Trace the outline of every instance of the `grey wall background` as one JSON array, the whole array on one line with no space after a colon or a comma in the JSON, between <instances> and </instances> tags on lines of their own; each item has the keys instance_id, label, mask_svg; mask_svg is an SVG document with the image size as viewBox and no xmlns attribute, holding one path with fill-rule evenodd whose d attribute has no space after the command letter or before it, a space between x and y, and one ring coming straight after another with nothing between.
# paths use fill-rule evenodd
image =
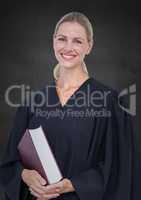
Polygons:
<instances>
[{"instance_id":1,"label":"grey wall background","mask_svg":"<svg viewBox=\"0 0 141 200\"><path fill-rule=\"evenodd\" d=\"M24 1L24 3L17 1L6 1L5 5L1 4L0 11L0 52L1 56L0 61L0 156L2 155L7 139L9 133L12 126L14 115L16 109L9 107L6 103L4 97L6 91L9 86L16 84L20 85L23 84L29 85L33 89L37 89L43 86L52 79L52 72L53 68L56 63L52 48L52 36L55 25L61 16L70 11L78 11L82 12L88 16L92 23L94 28L94 47L91 54L87 57L86 61L90 74L105 84L110 86L120 91L132 84L136 82L136 76L140 71L139 64L141 60L140 55L141 28L139 25L139 19L140 15L138 7L135 1L110 2L106 1L100 2L82 2L78 1L72 2L61 2L57 3L53 1L36 2ZM135 127L135 137L137 149L140 153L141 138L140 129ZM141 108L140 103L138 103L139 118L134 121L139 122L140 118ZM13 99L19 100L19 95L15 92L13 95ZM2 196L1 194L0 200L2 200Z\"/></svg>"}]
</instances>

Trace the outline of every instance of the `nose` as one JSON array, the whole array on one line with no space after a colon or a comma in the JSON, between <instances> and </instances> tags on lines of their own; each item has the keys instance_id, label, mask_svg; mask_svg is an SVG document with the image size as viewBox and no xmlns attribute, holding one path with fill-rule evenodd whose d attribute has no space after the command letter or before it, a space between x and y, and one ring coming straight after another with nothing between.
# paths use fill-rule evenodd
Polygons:
<instances>
[{"instance_id":1,"label":"nose","mask_svg":"<svg viewBox=\"0 0 141 200\"><path fill-rule=\"evenodd\" d=\"M73 49L73 45L71 41L67 41L64 48L66 51L72 51Z\"/></svg>"}]
</instances>

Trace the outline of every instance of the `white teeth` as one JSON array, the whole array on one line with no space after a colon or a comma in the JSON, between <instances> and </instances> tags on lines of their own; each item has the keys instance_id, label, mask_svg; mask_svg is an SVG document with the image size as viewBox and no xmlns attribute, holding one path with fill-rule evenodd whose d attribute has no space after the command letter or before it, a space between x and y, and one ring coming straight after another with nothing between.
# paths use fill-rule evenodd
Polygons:
<instances>
[{"instance_id":1,"label":"white teeth","mask_svg":"<svg viewBox=\"0 0 141 200\"><path fill-rule=\"evenodd\" d=\"M68 55L62 54L62 58L63 57L67 59L70 59L76 57L73 55Z\"/></svg>"}]
</instances>

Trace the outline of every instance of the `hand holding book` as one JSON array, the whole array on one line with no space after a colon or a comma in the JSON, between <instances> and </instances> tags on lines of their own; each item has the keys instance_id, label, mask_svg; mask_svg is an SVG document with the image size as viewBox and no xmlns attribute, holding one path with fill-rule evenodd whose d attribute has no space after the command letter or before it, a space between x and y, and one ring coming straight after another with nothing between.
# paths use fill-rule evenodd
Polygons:
<instances>
[{"instance_id":1,"label":"hand holding book","mask_svg":"<svg viewBox=\"0 0 141 200\"><path fill-rule=\"evenodd\" d=\"M70 180L66 179L62 179L62 176L56 161L54 157L46 137L41 127L39 127L39 128L31 130L27 129L22 138L18 146L19 154L22 162L25 168L22 173L22 177L23 181L27 184L32 195L33 195L38 198L48 198L50 199L58 197L60 194L68 192L73 192L74 190ZM46 184L51 184L49 185Z\"/></svg>"},{"instance_id":2,"label":"hand holding book","mask_svg":"<svg viewBox=\"0 0 141 200\"><path fill-rule=\"evenodd\" d=\"M48 196L51 200L51 198L55 198L59 196L60 194L56 191L55 190L55 189L50 192L47 193L46 188L46 186L44 186L46 183L45 179L43 179L37 171L33 170L24 169L22 173L22 178L23 180L29 188L31 194L36 197L40 199L40 198L44 198L44 196L48 194Z\"/></svg>"},{"instance_id":3,"label":"hand holding book","mask_svg":"<svg viewBox=\"0 0 141 200\"><path fill-rule=\"evenodd\" d=\"M39 199L45 198L50 199L58 197L59 195L64 193L71 192L75 191L75 190L70 180L65 178L57 183L45 186L44 186L46 183L45 179L44 179L39 175L37 171L33 170L30 170L24 169L22 173L22 178L25 183L29 186L29 191L30 189L31 194Z\"/></svg>"}]
</instances>

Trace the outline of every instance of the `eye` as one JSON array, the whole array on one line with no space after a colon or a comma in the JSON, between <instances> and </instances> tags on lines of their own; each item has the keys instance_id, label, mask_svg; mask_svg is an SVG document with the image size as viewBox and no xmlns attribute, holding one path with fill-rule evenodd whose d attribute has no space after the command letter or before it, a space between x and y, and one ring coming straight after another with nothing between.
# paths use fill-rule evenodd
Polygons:
<instances>
[{"instance_id":1,"label":"eye","mask_svg":"<svg viewBox=\"0 0 141 200\"><path fill-rule=\"evenodd\" d=\"M76 40L74 41L78 44L82 44L82 41L78 40Z\"/></svg>"},{"instance_id":2,"label":"eye","mask_svg":"<svg viewBox=\"0 0 141 200\"><path fill-rule=\"evenodd\" d=\"M61 37L59 38L57 38L57 40L62 41L66 41L65 38Z\"/></svg>"}]
</instances>

